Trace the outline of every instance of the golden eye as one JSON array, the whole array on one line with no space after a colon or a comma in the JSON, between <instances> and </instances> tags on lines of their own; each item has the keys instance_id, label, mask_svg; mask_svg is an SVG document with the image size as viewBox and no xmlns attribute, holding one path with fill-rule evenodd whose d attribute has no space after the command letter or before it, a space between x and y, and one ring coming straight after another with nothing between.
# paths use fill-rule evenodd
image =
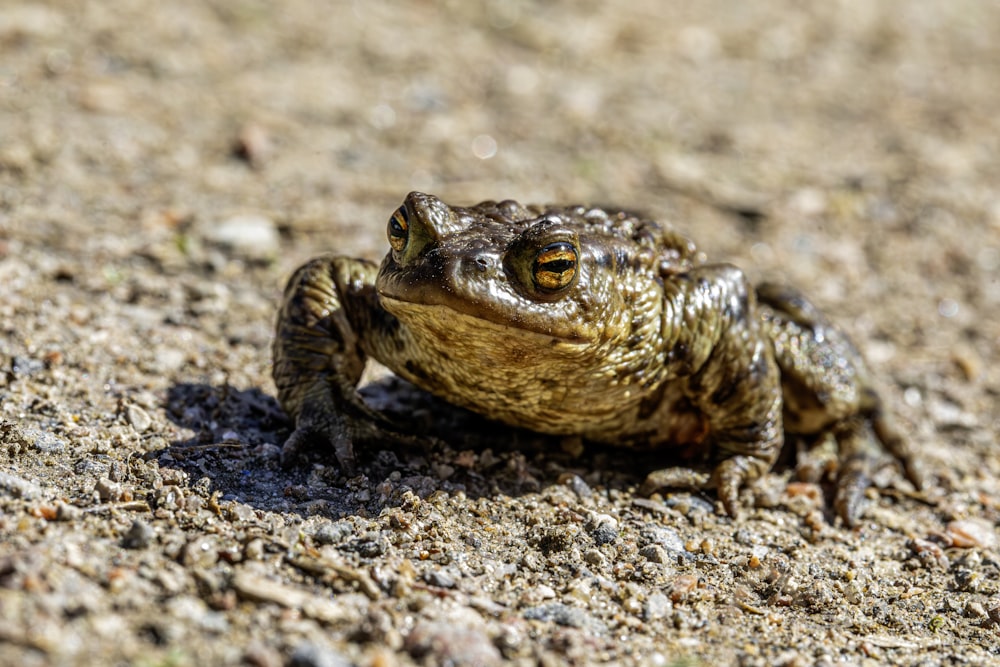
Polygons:
<instances>
[{"instance_id":1,"label":"golden eye","mask_svg":"<svg viewBox=\"0 0 1000 667\"><path fill-rule=\"evenodd\" d=\"M570 243L564 241L552 243L542 248L535 258L532 271L535 284L539 289L550 291L558 290L567 286L572 282L577 270L578 257L576 248Z\"/></svg>"},{"instance_id":2,"label":"golden eye","mask_svg":"<svg viewBox=\"0 0 1000 667\"><path fill-rule=\"evenodd\" d=\"M388 222L387 231L388 238L391 248L398 252L402 252L407 245L409 229L408 218L408 214L405 206L401 206L392 216Z\"/></svg>"}]
</instances>

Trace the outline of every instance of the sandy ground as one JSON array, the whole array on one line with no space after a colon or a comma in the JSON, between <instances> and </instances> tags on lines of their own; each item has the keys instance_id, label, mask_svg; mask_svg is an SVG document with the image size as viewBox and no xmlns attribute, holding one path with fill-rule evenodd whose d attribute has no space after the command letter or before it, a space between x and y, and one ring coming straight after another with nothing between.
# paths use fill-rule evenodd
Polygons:
<instances>
[{"instance_id":1,"label":"sandy ground","mask_svg":"<svg viewBox=\"0 0 1000 667\"><path fill-rule=\"evenodd\" d=\"M7 0L0 9L0 663L14 665L492 665L496 664L755 665L1000 664L1000 455L995 440L1000 421L1000 4L978 0L791 2L351 2ZM446 444L431 450L366 452L360 477L345 479L331 458L283 471L276 457L290 426L273 399L269 344L280 287L295 266L324 250L378 259L386 250L385 219L412 188L432 192L458 204L499 197L542 202L615 202L674 222L714 258L738 263L754 278L789 281L806 291L856 338L884 382L892 409L932 471L932 489L918 495L891 470L870 496L861 527L849 531L825 511L820 488L789 484L790 472L781 467L746 498L757 506L736 522L715 513L715 496L680 492L643 500L635 487L655 461L594 447L578 448L487 425L450 411L390 379L375 383L370 399L422 429L435 425Z\"/></svg>"}]
</instances>

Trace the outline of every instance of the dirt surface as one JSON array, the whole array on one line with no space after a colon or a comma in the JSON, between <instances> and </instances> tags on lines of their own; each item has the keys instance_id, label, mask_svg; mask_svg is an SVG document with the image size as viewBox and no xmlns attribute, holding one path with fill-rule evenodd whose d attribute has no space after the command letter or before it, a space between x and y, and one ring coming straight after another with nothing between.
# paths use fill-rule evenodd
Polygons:
<instances>
[{"instance_id":1,"label":"dirt surface","mask_svg":"<svg viewBox=\"0 0 1000 667\"><path fill-rule=\"evenodd\" d=\"M996 439L1000 419L1000 3L969 0L798 2L400 2L69 0L33 3L0 4L0 663L12 665L393 665L596 664L647 665L1000 664L1000 455ZM753 508L737 521L718 515L714 495L681 492L641 499L635 487L657 460L483 425L384 377L367 390L372 402L445 442L435 449L365 452L359 477L345 479L330 456L284 471L277 456L290 427L273 398L269 346L280 287L296 265L324 250L377 258L386 252L385 220L411 189L429 191L457 204L507 197L540 202L614 202L673 221L715 259L737 262L755 279L788 280L808 293L855 337L884 381L890 405L931 470L932 489L920 495L890 469L870 496L861 527L849 531L824 510L823 488L793 483L783 466L746 496Z\"/></svg>"}]
</instances>

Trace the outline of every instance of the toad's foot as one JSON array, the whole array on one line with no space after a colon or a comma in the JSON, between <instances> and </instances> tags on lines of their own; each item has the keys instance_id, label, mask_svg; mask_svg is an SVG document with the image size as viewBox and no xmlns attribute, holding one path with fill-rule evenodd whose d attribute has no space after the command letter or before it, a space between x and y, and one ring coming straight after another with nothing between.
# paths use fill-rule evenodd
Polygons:
<instances>
[{"instance_id":1,"label":"toad's foot","mask_svg":"<svg viewBox=\"0 0 1000 667\"><path fill-rule=\"evenodd\" d=\"M281 453L281 465L288 468L300 460L307 459L310 451L326 451L332 448L337 461L346 475L353 476L357 471L356 447L362 450L375 450L394 445L415 448L427 448L440 444L434 438L402 433L396 430L389 420L378 413L365 407L355 414L350 411L335 411L328 408L311 410L307 408L302 411L296 421L296 428L283 445Z\"/></svg>"},{"instance_id":2,"label":"toad's foot","mask_svg":"<svg viewBox=\"0 0 1000 667\"><path fill-rule=\"evenodd\" d=\"M356 457L354 451L354 438L351 433L354 429L349 427L346 420L340 415L333 414L316 417L306 416L298 420L295 429L285 442L281 451L281 463L283 467L291 467L297 460L306 458L306 453L311 450L321 450L331 446L344 473L352 477L356 471Z\"/></svg>"},{"instance_id":3,"label":"toad's foot","mask_svg":"<svg viewBox=\"0 0 1000 667\"><path fill-rule=\"evenodd\" d=\"M837 513L849 527L857 526L862 513L866 491L872 486L875 475L881 468L892 465L894 460L901 465L907 478L919 492L924 486L924 472L908 444L880 414L872 420L858 418L847 421L834 432L840 451L839 456L840 466L837 474L834 507Z\"/></svg>"},{"instance_id":4,"label":"toad's foot","mask_svg":"<svg viewBox=\"0 0 1000 667\"><path fill-rule=\"evenodd\" d=\"M891 426L878 420L871 423L864 419L855 419L841 425L834 433L839 449L833 509L849 528L857 526L864 508L865 496L879 470L894 463L885 450L889 449L895 459L902 463L907 477L919 491L923 485L923 471L916 458L908 452L904 453L882 440L882 436L894 433ZM667 468L650 473L639 488L639 494L646 496L663 489L716 490L727 514L736 518L740 511L739 492L747 484L763 475L762 460L747 456L735 456L721 462L712 474L683 467ZM800 456L798 474L801 480L818 483L826 469L813 466L814 460ZM880 440L885 445L885 449L878 445Z\"/></svg>"},{"instance_id":5,"label":"toad's foot","mask_svg":"<svg viewBox=\"0 0 1000 667\"><path fill-rule=\"evenodd\" d=\"M739 492L746 484L760 477L769 467L769 462L752 456L736 455L722 461L710 476L706 473L682 467L667 468L650 473L640 487L639 494L647 496L661 489L678 488L697 490L716 489L726 513L733 518L738 518L740 510Z\"/></svg>"}]
</instances>

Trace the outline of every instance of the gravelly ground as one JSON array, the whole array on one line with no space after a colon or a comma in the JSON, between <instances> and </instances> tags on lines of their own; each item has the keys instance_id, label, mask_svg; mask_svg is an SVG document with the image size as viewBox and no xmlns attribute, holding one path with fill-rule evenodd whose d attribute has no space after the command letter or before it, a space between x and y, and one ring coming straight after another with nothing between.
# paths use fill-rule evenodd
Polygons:
<instances>
[{"instance_id":1,"label":"gravelly ground","mask_svg":"<svg viewBox=\"0 0 1000 667\"><path fill-rule=\"evenodd\" d=\"M622 8L599 2L345 2L12 0L0 11L0 664L278 665L516 664L1000 664L1000 451L1000 353L1000 4L972 0L820 3L634 2ZM385 252L384 221L411 188L432 192L456 203L511 197L527 201L618 203L673 221L713 257L736 262L755 278L790 281L805 290L853 334L883 378L893 410L933 471L933 489L920 495L889 473L853 532L831 520L815 488L792 485L781 468L753 492L756 508L737 522L715 514L715 496L681 493L644 500L634 490L654 461L600 448L574 449L447 411L398 382L378 377L367 392L374 403L445 439L437 450L368 452L359 478L345 479L331 459L284 471L276 458L289 426L274 400L268 360L272 321L283 280L307 257L328 250L376 258Z\"/></svg>"}]
</instances>

